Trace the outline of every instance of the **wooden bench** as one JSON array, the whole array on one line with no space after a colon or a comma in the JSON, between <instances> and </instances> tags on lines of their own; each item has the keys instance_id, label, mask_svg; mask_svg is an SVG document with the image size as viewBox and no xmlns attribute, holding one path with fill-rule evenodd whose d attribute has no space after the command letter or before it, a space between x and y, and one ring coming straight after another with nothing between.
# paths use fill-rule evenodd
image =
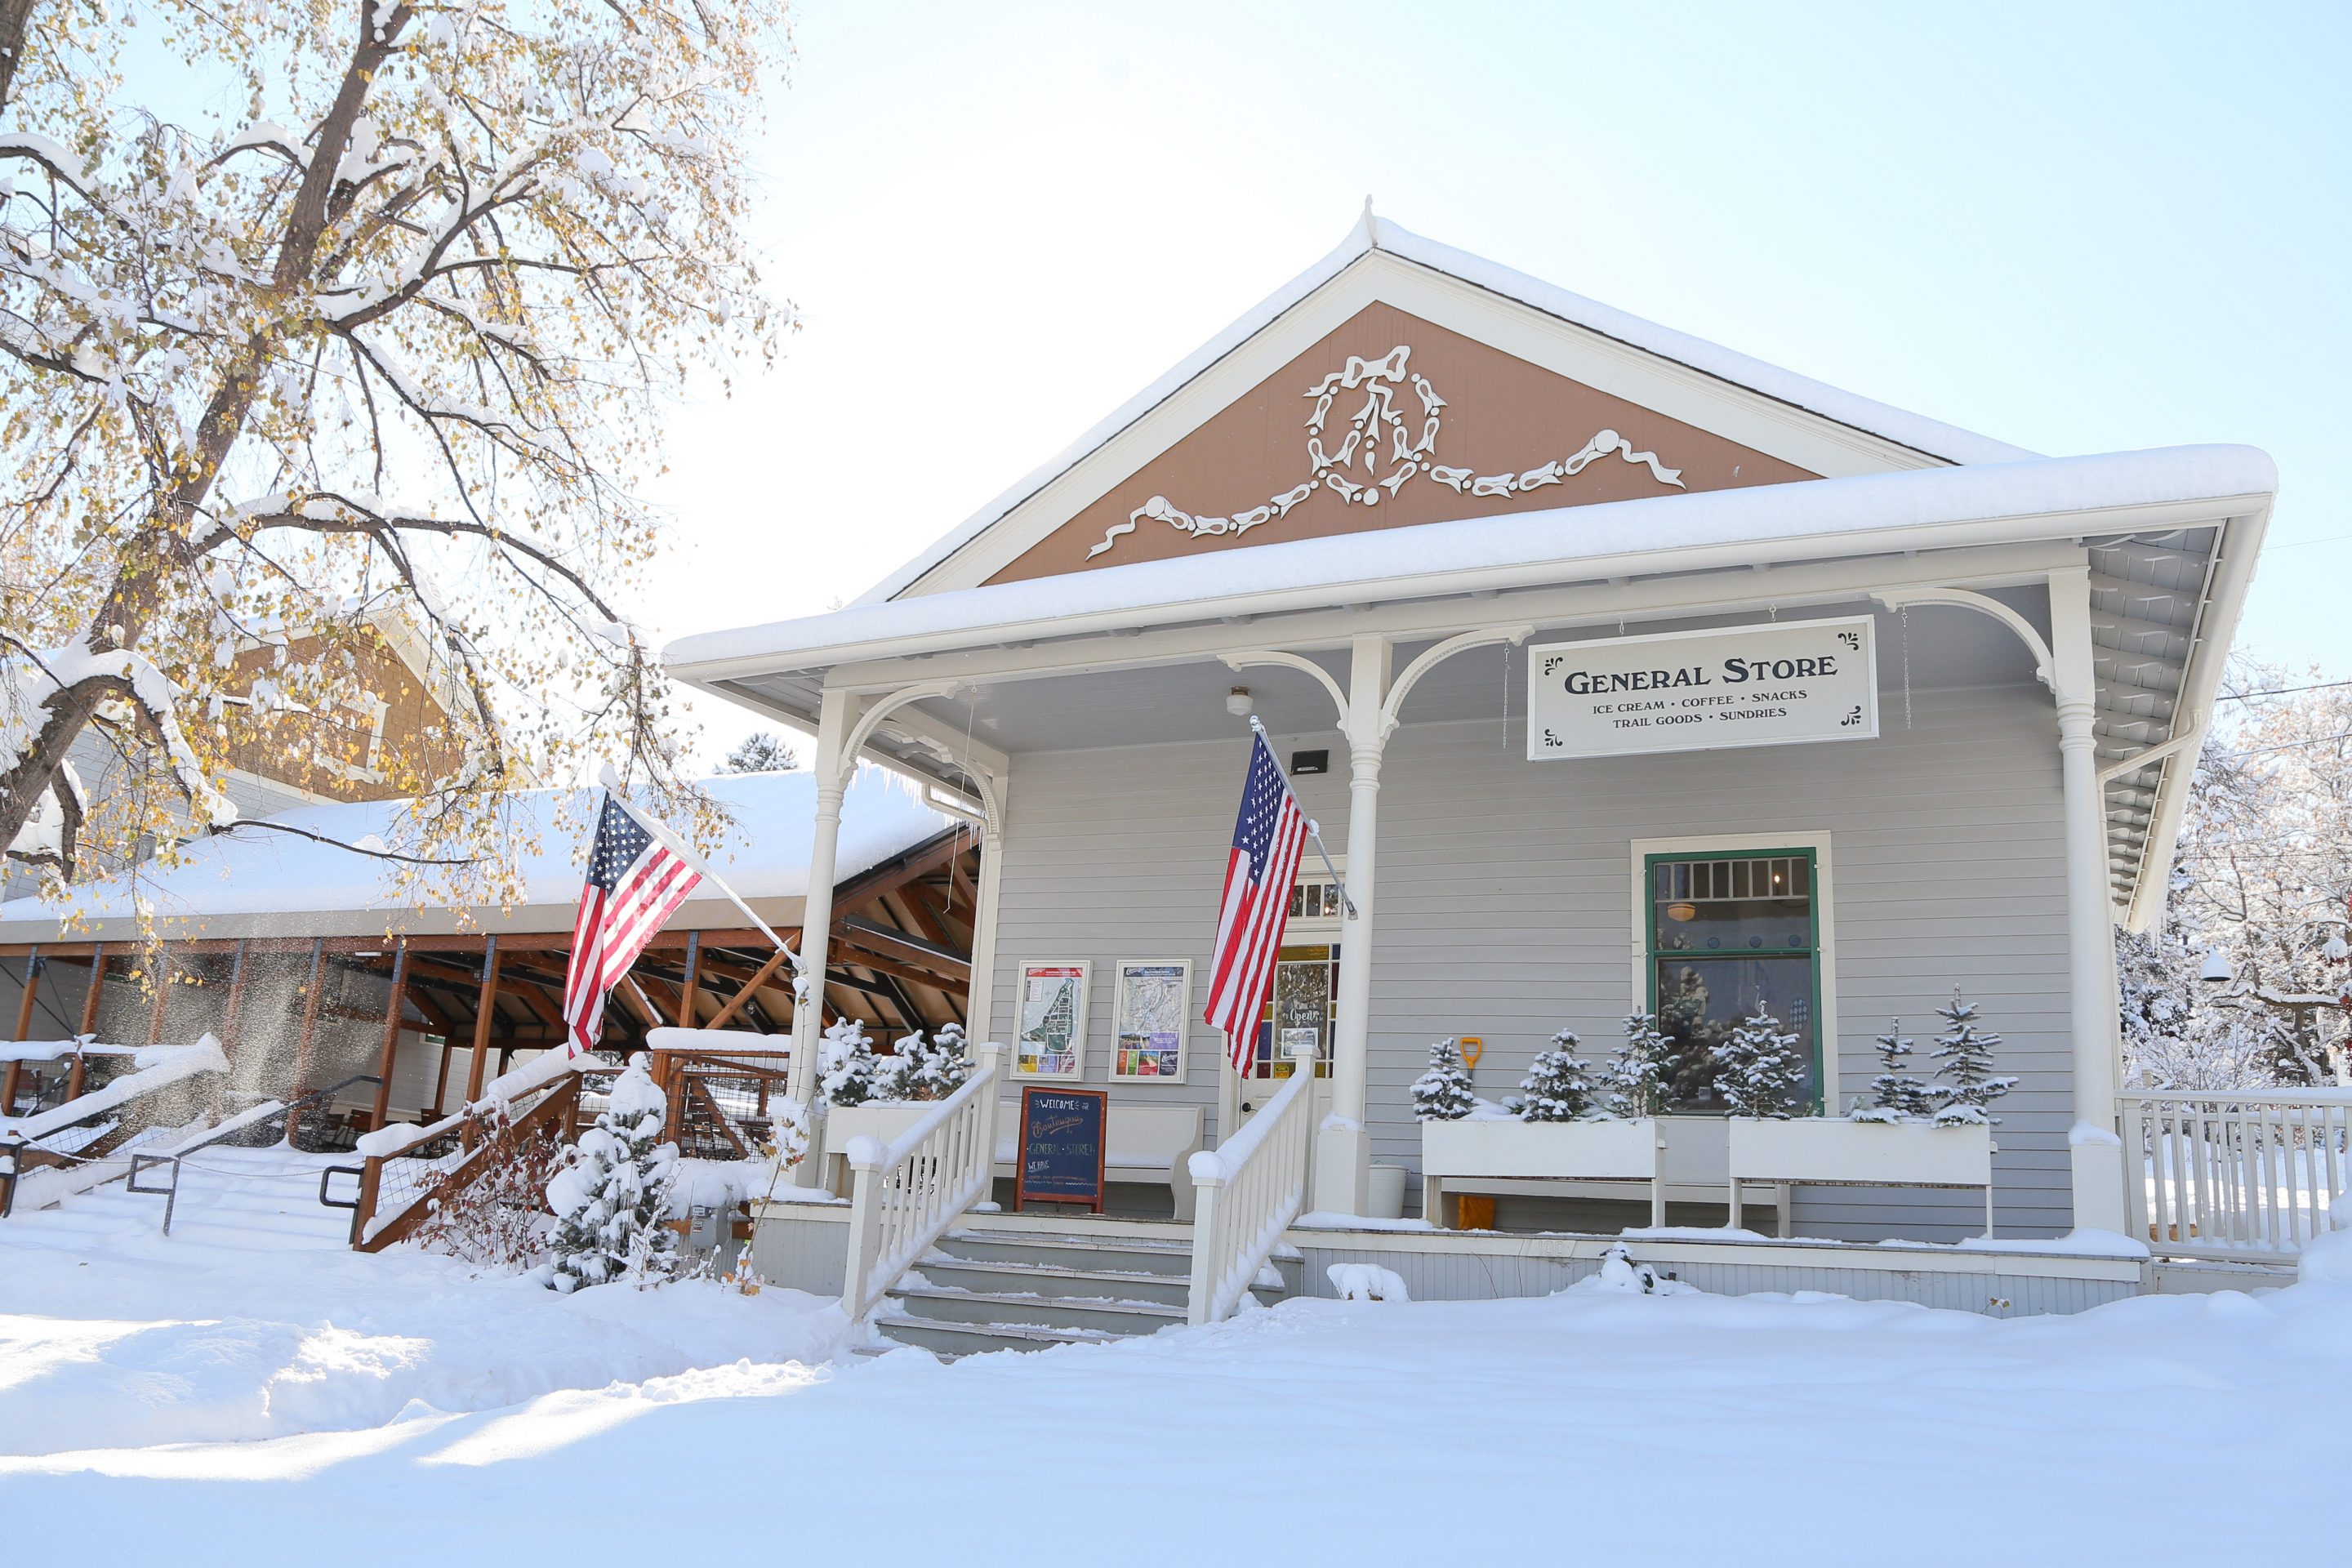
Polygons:
<instances>
[{"instance_id":1,"label":"wooden bench","mask_svg":"<svg viewBox=\"0 0 2352 1568\"><path fill-rule=\"evenodd\" d=\"M1105 1181L1169 1185L1176 1220L1189 1224L1193 1217L1195 1192L1188 1167L1190 1155L1202 1148L1203 1111L1198 1105L1126 1104L1115 1100L1108 1105ZM1020 1104L1014 1100L999 1102L995 1177L1007 1180L1017 1174Z\"/></svg>"}]
</instances>

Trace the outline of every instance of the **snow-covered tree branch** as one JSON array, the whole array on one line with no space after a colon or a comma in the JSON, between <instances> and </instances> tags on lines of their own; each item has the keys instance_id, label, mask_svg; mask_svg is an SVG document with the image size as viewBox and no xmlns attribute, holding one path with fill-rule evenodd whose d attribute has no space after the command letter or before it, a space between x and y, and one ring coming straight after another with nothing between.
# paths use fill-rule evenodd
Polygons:
<instances>
[{"instance_id":1,"label":"snow-covered tree branch","mask_svg":"<svg viewBox=\"0 0 2352 1568\"><path fill-rule=\"evenodd\" d=\"M96 730L158 784L142 808L77 825L116 861L133 841L226 824L218 785L232 737L218 702L260 649L285 710L325 713L362 697L355 669L388 606L423 628L451 691L446 723L382 768L423 802L405 848L415 863L446 863L509 787L572 773L584 752L614 755L671 810L707 820L708 805L683 778L667 685L618 606L656 552L658 521L635 492L660 467L660 414L694 379L772 355L790 312L767 301L744 234L746 140L786 44L780 4L568 5L558 0L365 0L301 7L181 0L0 0L0 628L11 655L0 722L0 845L16 845L55 792L73 744ZM241 105L234 121L181 124L124 68L134 36Z\"/></svg>"}]
</instances>

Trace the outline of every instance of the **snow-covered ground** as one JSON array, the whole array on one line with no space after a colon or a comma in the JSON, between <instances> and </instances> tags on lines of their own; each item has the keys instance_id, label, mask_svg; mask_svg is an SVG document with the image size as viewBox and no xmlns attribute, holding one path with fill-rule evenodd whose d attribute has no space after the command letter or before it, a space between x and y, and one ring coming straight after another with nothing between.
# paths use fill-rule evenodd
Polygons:
<instances>
[{"instance_id":1,"label":"snow-covered ground","mask_svg":"<svg viewBox=\"0 0 2352 1568\"><path fill-rule=\"evenodd\" d=\"M835 1320L807 1297L596 1289L565 1299L412 1256L238 1251L225 1222L208 1241L184 1216L169 1243L128 1224L66 1235L73 1211L0 1225L0 1310L10 1312L0 1386L0 1520L26 1561L104 1542L107 1556L190 1563L475 1563L580 1555L598 1560L1193 1563L1265 1557L1333 1563L1642 1561L1958 1563L2307 1558L2342 1532L2346 1416L2352 1408L2352 1255L2334 1259L2338 1280L2266 1293L2137 1299L2078 1316L2011 1321L1829 1297L1639 1296L1580 1289L1548 1300L1411 1305L1297 1301L1201 1331L941 1365L919 1351L821 1364Z\"/></svg>"},{"instance_id":2,"label":"snow-covered ground","mask_svg":"<svg viewBox=\"0 0 2352 1568\"><path fill-rule=\"evenodd\" d=\"M0 1223L0 1456L256 1438L371 1427L426 1412L483 1411L561 1389L601 1387L751 1358L764 1363L823 1358L838 1340L842 1324L832 1304L783 1289L748 1299L709 1283L648 1292L615 1288L562 1299L521 1278L481 1279L456 1261L404 1248L370 1258L343 1246L349 1214L318 1205L319 1171L338 1158L215 1147L192 1157L168 1238L161 1235L163 1199L128 1194L119 1184Z\"/></svg>"}]
</instances>

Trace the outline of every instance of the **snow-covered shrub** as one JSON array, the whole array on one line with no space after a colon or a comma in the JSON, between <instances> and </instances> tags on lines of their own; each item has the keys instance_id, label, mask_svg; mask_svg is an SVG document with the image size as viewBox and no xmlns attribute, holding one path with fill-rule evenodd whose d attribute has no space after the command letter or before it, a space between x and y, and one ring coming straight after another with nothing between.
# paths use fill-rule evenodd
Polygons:
<instances>
[{"instance_id":1,"label":"snow-covered shrub","mask_svg":"<svg viewBox=\"0 0 2352 1568\"><path fill-rule=\"evenodd\" d=\"M562 1292L626 1278L644 1286L668 1279L675 1266L677 1235L667 1224L678 1154L676 1144L660 1141L668 1109L665 1094L652 1080L641 1058L633 1058L612 1088L608 1107L579 1141L571 1159L547 1184L548 1203L554 1213L552 1288Z\"/></svg>"},{"instance_id":2,"label":"snow-covered shrub","mask_svg":"<svg viewBox=\"0 0 2352 1568\"><path fill-rule=\"evenodd\" d=\"M1933 1118L1937 1125L1999 1124L1987 1111L1991 1102L2010 1091L2018 1079L1993 1074L1993 1049L2002 1044L2002 1037L1978 1028L1978 1006L1965 1001L1956 985L1951 1005L1937 1010L1947 1026L1931 1055L1945 1064L1937 1069L1938 1082L1932 1090L1937 1108Z\"/></svg>"},{"instance_id":3,"label":"snow-covered shrub","mask_svg":"<svg viewBox=\"0 0 2352 1568\"><path fill-rule=\"evenodd\" d=\"M1717 1067L1717 1084L1732 1116L1785 1121L1794 1115L1801 1103L1803 1062L1798 1048L1799 1035L1782 1032L1781 1021L1769 1013L1760 998L1754 1013L1741 1021L1728 1038L1714 1047L1713 1055Z\"/></svg>"},{"instance_id":4,"label":"snow-covered shrub","mask_svg":"<svg viewBox=\"0 0 2352 1568\"><path fill-rule=\"evenodd\" d=\"M1631 1117L1657 1116L1664 1109L1672 1043L1660 1033L1655 1015L1637 1010L1624 1019L1624 1040L1615 1053L1609 1077L1606 1103L1616 1114Z\"/></svg>"},{"instance_id":5,"label":"snow-covered shrub","mask_svg":"<svg viewBox=\"0 0 2352 1568\"><path fill-rule=\"evenodd\" d=\"M819 1043L820 1097L827 1105L848 1106L897 1100L903 1058L878 1055L866 1036L862 1022L844 1018L826 1027Z\"/></svg>"},{"instance_id":6,"label":"snow-covered shrub","mask_svg":"<svg viewBox=\"0 0 2352 1568\"><path fill-rule=\"evenodd\" d=\"M1538 1054L1522 1082L1515 1108L1520 1121L1534 1122L1560 1122L1581 1119L1592 1111L1601 1087L1588 1064L1575 1053L1580 1042L1574 1033L1564 1028L1552 1037L1551 1048Z\"/></svg>"},{"instance_id":7,"label":"snow-covered shrub","mask_svg":"<svg viewBox=\"0 0 2352 1568\"><path fill-rule=\"evenodd\" d=\"M1470 1115L1476 1104L1471 1076L1455 1039L1449 1038L1430 1047L1430 1068L1410 1087L1416 1121L1423 1121L1463 1120Z\"/></svg>"},{"instance_id":8,"label":"snow-covered shrub","mask_svg":"<svg viewBox=\"0 0 2352 1568\"><path fill-rule=\"evenodd\" d=\"M544 1258L549 1245L541 1199L563 1155L548 1137L516 1133L507 1104L496 1101L477 1119L480 1147L478 1174L457 1194L434 1201L413 1237L423 1249L443 1253L484 1268L520 1268Z\"/></svg>"},{"instance_id":9,"label":"snow-covered shrub","mask_svg":"<svg viewBox=\"0 0 2352 1568\"><path fill-rule=\"evenodd\" d=\"M1851 1114L1856 1121L1898 1123L1929 1121L1934 1111L1935 1100L1930 1085L1906 1070L1916 1042L1900 1035L1900 1019L1893 1018L1888 1032L1874 1040L1881 1070L1872 1080L1873 1100L1866 1106L1858 1104Z\"/></svg>"},{"instance_id":10,"label":"snow-covered shrub","mask_svg":"<svg viewBox=\"0 0 2352 1568\"><path fill-rule=\"evenodd\" d=\"M1394 1271L1382 1266L1357 1263L1340 1263L1328 1266L1327 1275L1339 1300L1351 1301L1375 1301L1408 1303L1411 1299L1403 1279Z\"/></svg>"},{"instance_id":11,"label":"snow-covered shrub","mask_svg":"<svg viewBox=\"0 0 2352 1568\"><path fill-rule=\"evenodd\" d=\"M976 1067L968 1051L962 1026L950 1023L928 1039L919 1031L898 1041L897 1061L898 1065L893 1099L913 1101L932 1101L949 1098L969 1079Z\"/></svg>"}]
</instances>

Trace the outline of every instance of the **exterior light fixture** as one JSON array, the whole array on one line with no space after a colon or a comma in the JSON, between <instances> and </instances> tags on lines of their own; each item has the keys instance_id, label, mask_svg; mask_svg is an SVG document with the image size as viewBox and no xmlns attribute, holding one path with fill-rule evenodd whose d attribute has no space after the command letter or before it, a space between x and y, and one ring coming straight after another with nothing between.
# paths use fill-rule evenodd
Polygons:
<instances>
[{"instance_id":1,"label":"exterior light fixture","mask_svg":"<svg viewBox=\"0 0 2352 1568\"><path fill-rule=\"evenodd\" d=\"M2200 980L2208 983L2227 984L2234 979L2233 973L2226 958L2217 946L2206 950L2200 969Z\"/></svg>"},{"instance_id":2,"label":"exterior light fixture","mask_svg":"<svg viewBox=\"0 0 2352 1568\"><path fill-rule=\"evenodd\" d=\"M1226 710L1235 718L1245 718L1253 711L1254 702L1251 690L1248 687L1235 686L1231 689L1225 701Z\"/></svg>"},{"instance_id":3,"label":"exterior light fixture","mask_svg":"<svg viewBox=\"0 0 2352 1568\"><path fill-rule=\"evenodd\" d=\"M1685 900L1667 904L1665 910L1667 917L1675 922L1687 922L1696 919L1698 911L1695 904Z\"/></svg>"}]
</instances>

